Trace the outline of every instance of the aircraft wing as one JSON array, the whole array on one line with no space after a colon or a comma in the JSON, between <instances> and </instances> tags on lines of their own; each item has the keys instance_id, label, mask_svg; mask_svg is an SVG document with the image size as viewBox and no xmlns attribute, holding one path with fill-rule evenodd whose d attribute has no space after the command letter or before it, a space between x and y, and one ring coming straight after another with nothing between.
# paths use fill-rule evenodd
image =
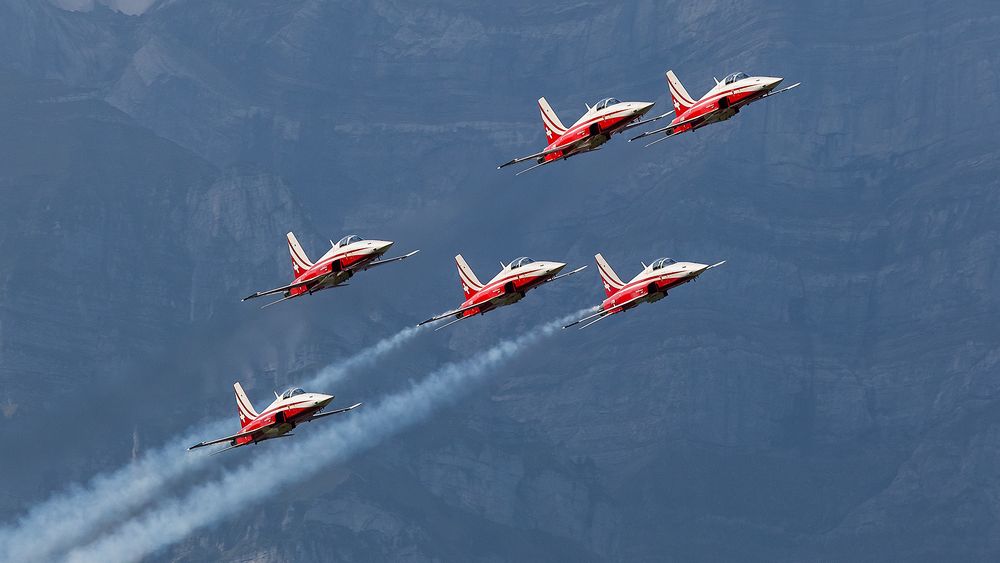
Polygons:
<instances>
[{"instance_id":1,"label":"aircraft wing","mask_svg":"<svg viewBox=\"0 0 1000 563\"><path fill-rule=\"evenodd\" d=\"M314 415L308 420L313 420L332 415L340 414L354 409L361 406L363 403L356 403L356 404L343 408L335 410Z\"/></svg>"},{"instance_id":2,"label":"aircraft wing","mask_svg":"<svg viewBox=\"0 0 1000 563\"><path fill-rule=\"evenodd\" d=\"M542 162L531 166L527 168L516 173L515 176L518 176L525 173L540 167L556 162L556 160L546 160Z\"/></svg>"},{"instance_id":3,"label":"aircraft wing","mask_svg":"<svg viewBox=\"0 0 1000 563\"><path fill-rule=\"evenodd\" d=\"M648 294L644 294L634 297L622 303L615 305L611 310L603 310L578 320L562 327L564 329L592 319L594 320L584 325L581 329L589 326L611 315L622 311L628 305L646 298Z\"/></svg>"},{"instance_id":4,"label":"aircraft wing","mask_svg":"<svg viewBox=\"0 0 1000 563\"><path fill-rule=\"evenodd\" d=\"M540 158L554 153L571 151L576 148L585 141L587 137L582 138L571 142L563 146L545 150L527 156L515 158L507 162L497 166L498 169L525 161ZM543 165L545 162L535 166Z\"/></svg>"},{"instance_id":5,"label":"aircraft wing","mask_svg":"<svg viewBox=\"0 0 1000 563\"><path fill-rule=\"evenodd\" d=\"M669 136L673 135L673 131L679 127L688 124L704 120L706 119L718 111L719 110L715 110L709 113L675 123L662 128L657 129L645 132L628 140L631 142L641 138L661 133L665 133Z\"/></svg>"},{"instance_id":6,"label":"aircraft wing","mask_svg":"<svg viewBox=\"0 0 1000 563\"><path fill-rule=\"evenodd\" d=\"M421 326L428 323L433 322L452 316L458 315L467 311L484 306L492 300L487 300L489 301L471 305L450 311L437 315L419 323L417 326Z\"/></svg>"},{"instance_id":7,"label":"aircraft wing","mask_svg":"<svg viewBox=\"0 0 1000 563\"><path fill-rule=\"evenodd\" d=\"M189 451L198 448L230 441L240 438L252 435L260 431L258 430L246 432L242 432L222 438L201 442L188 448Z\"/></svg>"},{"instance_id":8,"label":"aircraft wing","mask_svg":"<svg viewBox=\"0 0 1000 563\"><path fill-rule=\"evenodd\" d=\"M240 301L245 301L259 297L286 291L298 287L306 287L310 289L308 292L291 295L282 298L268 303L260 308L265 308L290 299L312 292L311 288L321 284L327 278L337 272L331 272L304 282L295 283L275 289L255 293L244 298ZM347 282L328 287L341 288L349 286Z\"/></svg>"},{"instance_id":9,"label":"aircraft wing","mask_svg":"<svg viewBox=\"0 0 1000 563\"><path fill-rule=\"evenodd\" d=\"M321 278L313 278L315 279L293 283L288 285L264 291L254 293L241 299L242 302L260 297L284 292L294 288L306 286L318 282Z\"/></svg>"},{"instance_id":10,"label":"aircraft wing","mask_svg":"<svg viewBox=\"0 0 1000 563\"><path fill-rule=\"evenodd\" d=\"M383 260L379 260L369 263L360 269L363 271L374 267L398 261L403 260L412 256L419 252L419 249L404 255Z\"/></svg>"},{"instance_id":11,"label":"aircraft wing","mask_svg":"<svg viewBox=\"0 0 1000 563\"><path fill-rule=\"evenodd\" d=\"M623 131L654 122L673 114L675 110L670 110L670 111L649 119L638 121L634 123L628 125L621 130Z\"/></svg>"}]
</instances>

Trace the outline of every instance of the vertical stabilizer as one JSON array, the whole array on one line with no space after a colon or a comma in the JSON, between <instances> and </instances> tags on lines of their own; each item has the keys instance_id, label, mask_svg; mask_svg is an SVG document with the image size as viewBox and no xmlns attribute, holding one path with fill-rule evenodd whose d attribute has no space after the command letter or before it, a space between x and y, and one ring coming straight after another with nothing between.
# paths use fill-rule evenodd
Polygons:
<instances>
[{"instance_id":1,"label":"vertical stabilizer","mask_svg":"<svg viewBox=\"0 0 1000 563\"><path fill-rule=\"evenodd\" d=\"M678 118L696 103L691 97L675 75L672 70L667 70L666 75L669 89L672 97L675 110L675 114Z\"/></svg>"},{"instance_id":2,"label":"vertical stabilizer","mask_svg":"<svg viewBox=\"0 0 1000 563\"><path fill-rule=\"evenodd\" d=\"M545 131L547 140L550 143L567 132L567 128L561 122L544 97L538 99L538 104L540 109L541 117Z\"/></svg>"},{"instance_id":3,"label":"vertical stabilizer","mask_svg":"<svg viewBox=\"0 0 1000 563\"><path fill-rule=\"evenodd\" d=\"M456 255L455 259L456 261L463 289L466 299L482 289L483 285L479 280L461 255Z\"/></svg>"},{"instance_id":4,"label":"vertical stabilizer","mask_svg":"<svg viewBox=\"0 0 1000 563\"><path fill-rule=\"evenodd\" d=\"M293 272L296 278L310 268L313 264L308 258L298 241L293 232L288 232L286 235L287 240L292 262Z\"/></svg>"},{"instance_id":5,"label":"vertical stabilizer","mask_svg":"<svg viewBox=\"0 0 1000 563\"><path fill-rule=\"evenodd\" d=\"M253 407L246 395L240 383L236 382L234 386L239 417L240 418L241 428L245 427L249 423L258 416L258 414Z\"/></svg>"},{"instance_id":6,"label":"vertical stabilizer","mask_svg":"<svg viewBox=\"0 0 1000 563\"><path fill-rule=\"evenodd\" d=\"M619 292L625 284L618 276L600 253L594 255L607 297Z\"/></svg>"}]
</instances>

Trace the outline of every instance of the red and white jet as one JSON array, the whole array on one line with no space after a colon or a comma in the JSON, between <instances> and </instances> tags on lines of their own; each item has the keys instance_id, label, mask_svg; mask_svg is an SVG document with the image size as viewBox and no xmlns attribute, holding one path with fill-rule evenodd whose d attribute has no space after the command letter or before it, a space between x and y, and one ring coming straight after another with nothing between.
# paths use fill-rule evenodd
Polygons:
<instances>
[{"instance_id":1,"label":"red and white jet","mask_svg":"<svg viewBox=\"0 0 1000 563\"><path fill-rule=\"evenodd\" d=\"M464 294L466 299L459 308L441 314L421 322L417 326L436 321L449 317L456 319L441 326L437 330L478 314L482 314L499 307L515 303L523 298L528 291L541 285L576 273L586 268L585 266L564 274L558 274L567 265L561 262L535 261L526 257L520 257L505 265L501 262L501 271L486 284L481 283L461 255L456 255L456 260Z\"/></svg>"},{"instance_id":2,"label":"red and white jet","mask_svg":"<svg viewBox=\"0 0 1000 563\"><path fill-rule=\"evenodd\" d=\"M214 453L216 453L270 439L291 436L290 432L299 424L332 415L346 412L359 407L363 403L357 403L351 406L323 413L319 412L335 398L330 395L304 392L301 388L292 388L279 395L275 392L275 400L262 412L258 414L251 404L239 382L235 382L234 386L241 428L239 432L230 436L198 443L188 448L190 450L219 443L228 442L229 446Z\"/></svg>"},{"instance_id":3,"label":"red and white jet","mask_svg":"<svg viewBox=\"0 0 1000 563\"><path fill-rule=\"evenodd\" d=\"M643 270L627 283L620 279L600 253L595 257L607 297L601 304L598 312L563 327L568 328L582 322L591 321L580 328L585 328L609 316L632 308L644 302L652 303L666 297L669 290L695 279L706 271L724 264L725 260L712 265L689 262L678 262L669 258L660 258L648 265L643 264Z\"/></svg>"},{"instance_id":4,"label":"red and white jet","mask_svg":"<svg viewBox=\"0 0 1000 563\"><path fill-rule=\"evenodd\" d=\"M697 101L693 100L671 69L670 69L666 74L667 82L673 101L675 117L668 126L647 132L633 138L629 142L645 137L663 133L665 137L648 144L648 146L689 130L695 130L710 124L726 120L738 113L741 108L751 103L792 89L800 85L800 83L778 90L773 90L784 78L776 77L756 76L752 77L742 72L730 74L722 81L715 79L716 85Z\"/></svg>"},{"instance_id":5,"label":"red and white jet","mask_svg":"<svg viewBox=\"0 0 1000 563\"><path fill-rule=\"evenodd\" d=\"M266 307L305 294L311 294L324 289L341 286L357 272L408 258L420 251L416 250L404 255L384 260L380 258L394 243L390 241L374 240L365 240L356 235L346 236L336 243L331 242L331 248L315 263L309 260L293 233L289 232L286 236L295 278L291 284L246 296L242 301L282 292L284 297L263 306Z\"/></svg>"},{"instance_id":6,"label":"red and white jet","mask_svg":"<svg viewBox=\"0 0 1000 563\"><path fill-rule=\"evenodd\" d=\"M498 169L528 160L534 160L538 163L517 173L519 175L538 167L582 153L595 150L609 140L612 135L643 123L635 123L655 104L651 102L622 102L614 98L605 98L596 103L593 107L587 105L587 111L578 121L568 128L563 125L544 97L538 99L542 122L548 143L545 149L538 153L514 159L498 166Z\"/></svg>"}]
</instances>

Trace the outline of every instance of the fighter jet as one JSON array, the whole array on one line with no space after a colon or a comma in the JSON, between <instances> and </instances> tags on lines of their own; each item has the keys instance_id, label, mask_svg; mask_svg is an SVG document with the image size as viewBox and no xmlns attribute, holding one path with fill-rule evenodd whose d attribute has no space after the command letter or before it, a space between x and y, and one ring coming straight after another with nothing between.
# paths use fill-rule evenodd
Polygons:
<instances>
[{"instance_id":1,"label":"fighter jet","mask_svg":"<svg viewBox=\"0 0 1000 563\"><path fill-rule=\"evenodd\" d=\"M669 258L660 258L647 265L643 263L643 270L627 283L620 279L600 253L595 257L607 297L599 307L600 311L562 327L567 328L583 322L589 321L580 328L585 328L609 316L632 308L644 302L652 303L666 297L669 290L695 279L706 271L722 265L725 261L711 265L689 262L678 262Z\"/></svg>"},{"instance_id":2,"label":"fighter jet","mask_svg":"<svg viewBox=\"0 0 1000 563\"><path fill-rule=\"evenodd\" d=\"M558 274L567 265L560 262L534 261L527 257L520 257L505 265L501 262L501 271L486 284L481 283L461 255L456 255L456 260L463 291L466 299L459 308L437 315L418 324L418 326L450 317L456 317L452 321L437 328L437 330L478 314L482 314L499 307L515 303L523 298L528 291L541 285L582 271L586 266L581 267L568 273Z\"/></svg>"},{"instance_id":3,"label":"fighter jet","mask_svg":"<svg viewBox=\"0 0 1000 563\"><path fill-rule=\"evenodd\" d=\"M538 167L582 153L598 149L614 134L641 123L634 123L647 113L654 104L653 102L622 102L614 98L606 98L599 101L593 106L587 105L587 112L569 128L564 126L543 96L538 101L542 121L548 144L544 150L534 154L514 159L498 166L498 169L528 160L535 160L536 164L515 174L519 175Z\"/></svg>"},{"instance_id":4,"label":"fighter jet","mask_svg":"<svg viewBox=\"0 0 1000 563\"><path fill-rule=\"evenodd\" d=\"M675 117L668 126L643 133L633 138L629 142L642 138L662 133L666 136L650 143L646 147L686 131L695 130L710 124L726 120L738 113L741 108L751 103L792 89L800 85L800 83L778 90L774 90L784 79L779 77L756 76L752 77L742 72L730 74L721 81L715 79L716 85L698 100L694 101L672 71L666 71L667 82L673 101Z\"/></svg>"},{"instance_id":5,"label":"fighter jet","mask_svg":"<svg viewBox=\"0 0 1000 563\"><path fill-rule=\"evenodd\" d=\"M357 403L351 406L323 413L319 412L335 398L330 395L304 392L301 388L290 388L280 395L276 391L274 401L262 412L258 414L247 397L240 383L236 382L234 386L241 428L239 432L230 436L198 443L187 449L191 450L228 441L229 446L213 453L218 453L249 444L255 444L265 440L290 436L289 432L299 424L332 415L346 412L359 407L363 403Z\"/></svg>"},{"instance_id":6,"label":"fighter jet","mask_svg":"<svg viewBox=\"0 0 1000 563\"><path fill-rule=\"evenodd\" d=\"M344 283L357 272L408 258L420 251L416 250L404 255L388 259L380 258L394 243L390 241L374 240L365 240L356 235L345 236L336 243L331 242L331 248L315 263L309 260L293 233L289 231L286 236L291 257L293 273L295 277L291 284L265 291L255 293L241 299L244 301L281 292L284 297L265 305L262 308L305 294L311 294L324 289L349 285Z\"/></svg>"}]
</instances>

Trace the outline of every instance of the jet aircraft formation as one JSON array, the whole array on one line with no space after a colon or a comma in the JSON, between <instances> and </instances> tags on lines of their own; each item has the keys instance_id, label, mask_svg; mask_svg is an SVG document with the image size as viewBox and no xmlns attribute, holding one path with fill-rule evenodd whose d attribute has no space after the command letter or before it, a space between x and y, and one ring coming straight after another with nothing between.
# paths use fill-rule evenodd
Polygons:
<instances>
[{"instance_id":1,"label":"jet aircraft formation","mask_svg":"<svg viewBox=\"0 0 1000 563\"><path fill-rule=\"evenodd\" d=\"M752 77L742 72L730 74L723 81L715 80L716 85L697 101L694 101L672 71L668 69L666 77L674 109L647 120L640 120L653 106L655 102L622 102L614 98L606 98L591 106L587 105L587 112L569 128L564 126L544 97L537 100L548 145L541 151L527 156L515 158L498 166L497 169L533 159L536 164L517 173L518 175L553 162L598 149L615 134L660 120L674 113L675 117L668 126L640 134L631 141L657 134L665 135L662 139L652 142L648 146L675 135L729 119L750 103L798 87L800 82L778 91L773 89L784 79L774 77L758 76Z\"/></svg>"},{"instance_id":2,"label":"jet aircraft formation","mask_svg":"<svg viewBox=\"0 0 1000 563\"><path fill-rule=\"evenodd\" d=\"M624 102L607 97L593 105L570 127L564 126L544 97L538 99L538 105L547 142L544 150L500 164L497 169L527 161L536 162L516 175L580 154L599 150L613 135L675 115L668 126L641 133L628 142L662 134L646 147L679 134L729 119L750 103L796 88L799 83L776 91L783 78L732 73L696 101L691 97L671 69L666 78L674 109L643 121L654 102ZM276 294L282 296L263 307L330 288L343 287L356 273L411 257L419 250L391 258L382 258L394 242L382 240L365 240L355 234L343 237L315 262L309 259L293 233L288 231L286 238L292 264L293 279L289 284L243 297L243 301ZM465 300L456 308L429 318L416 326L448 319L438 329L522 300L528 292L545 284L581 272L586 265L562 274L565 262L537 261L523 256L501 265L500 271L487 283L481 282L460 253L455 259ZM663 258L655 259L628 282L623 282L599 252L594 258L606 296L593 313L563 327L567 328L581 324L586 328L613 315L666 297L669 290L695 280L704 273L725 263L721 261L710 265ZM298 424L350 411L362 405L357 403L345 408L321 412L335 397L293 388L275 396L274 401L259 414L253 407L238 381L234 386L241 428L236 434L195 444L189 450L226 442L228 446L216 452L287 436Z\"/></svg>"}]
</instances>

